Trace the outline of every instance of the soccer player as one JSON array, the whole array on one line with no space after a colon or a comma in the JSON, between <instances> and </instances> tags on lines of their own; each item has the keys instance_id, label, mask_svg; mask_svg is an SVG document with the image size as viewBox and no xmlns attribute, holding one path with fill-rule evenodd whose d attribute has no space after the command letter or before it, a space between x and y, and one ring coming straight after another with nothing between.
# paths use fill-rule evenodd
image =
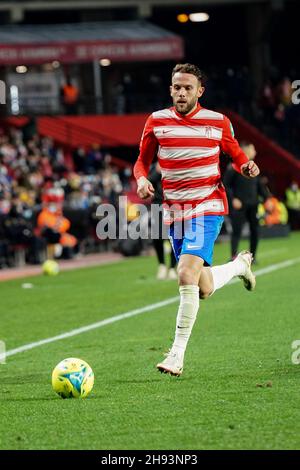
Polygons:
<instances>
[{"instance_id":1,"label":"soccer player","mask_svg":"<svg viewBox=\"0 0 300 470\"><path fill-rule=\"evenodd\" d=\"M253 160L249 161L234 137L231 123L225 115L201 107L198 100L204 92L203 75L197 66L190 64L177 64L172 72L172 81L170 91L174 107L154 112L147 120L141 139L139 156L134 167L134 175L137 181L137 194L143 199L154 196L154 188L147 178L151 162L156 154L161 168L164 197L164 220L170 227L170 238L178 263L178 274L180 301L177 317L174 342L165 359L157 365L158 370L176 376L182 375L185 352L199 308L199 298L205 299L229 282L233 277L238 276L243 280L246 289L253 290L255 286L255 277L251 271L252 253L242 251L233 262L211 268L214 244L222 225L223 215L229 213L225 190L221 180L219 165L219 155L221 150L231 156L234 169L246 177L253 178L259 174L259 169ZM183 225L182 236L176 235L178 225Z\"/></svg>"}]
</instances>

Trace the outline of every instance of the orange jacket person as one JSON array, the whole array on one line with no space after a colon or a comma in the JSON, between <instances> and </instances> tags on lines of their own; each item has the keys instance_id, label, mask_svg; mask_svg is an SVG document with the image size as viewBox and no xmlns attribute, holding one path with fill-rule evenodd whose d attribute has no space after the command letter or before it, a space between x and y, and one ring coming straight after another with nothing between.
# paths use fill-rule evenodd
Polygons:
<instances>
[{"instance_id":1,"label":"orange jacket person","mask_svg":"<svg viewBox=\"0 0 300 470\"><path fill-rule=\"evenodd\" d=\"M49 207L45 207L38 216L37 221L38 228L42 234L45 229L50 229L54 232L61 235L60 236L57 241L64 247L75 247L77 243L77 239L72 235L67 233L71 225L69 220L63 216L61 210L57 209L54 213Z\"/></svg>"}]
</instances>

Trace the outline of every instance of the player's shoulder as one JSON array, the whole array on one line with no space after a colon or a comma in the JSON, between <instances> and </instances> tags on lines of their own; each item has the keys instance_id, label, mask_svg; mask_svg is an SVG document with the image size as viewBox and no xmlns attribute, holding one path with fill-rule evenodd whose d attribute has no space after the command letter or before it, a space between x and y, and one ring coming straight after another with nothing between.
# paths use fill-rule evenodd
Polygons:
<instances>
[{"instance_id":1,"label":"player's shoulder","mask_svg":"<svg viewBox=\"0 0 300 470\"><path fill-rule=\"evenodd\" d=\"M156 111L154 111L151 115L152 119L168 119L177 118L177 116L173 108L167 108Z\"/></svg>"},{"instance_id":2,"label":"player's shoulder","mask_svg":"<svg viewBox=\"0 0 300 470\"><path fill-rule=\"evenodd\" d=\"M205 108L201 108L193 117L195 119L202 119L209 120L224 121L226 118L227 117L223 114L219 112Z\"/></svg>"},{"instance_id":3,"label":"player's shoulder","mask_svg":"<svg viewBox=\"0 0 300 470\"><path fill-rule=\"evenodd\" d=\"M229 118L224 114L216 111L207 109L205 108L201 108L193 118L195 119L195 118L201 121L201 119L205 120L205 124L208 124L217 127L221 127L226 134L226 136L229 132L234 138L235 133L231 122Z\"/></svg>"}]
</instances>

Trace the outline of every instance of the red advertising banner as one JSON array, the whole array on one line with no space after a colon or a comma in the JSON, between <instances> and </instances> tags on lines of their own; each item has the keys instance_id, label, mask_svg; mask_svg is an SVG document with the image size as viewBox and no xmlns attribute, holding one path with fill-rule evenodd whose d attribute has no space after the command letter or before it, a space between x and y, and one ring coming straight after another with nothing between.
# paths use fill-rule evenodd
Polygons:
<instances>
[{"instance_id":1,"label":"red advertising banner","mask_svg":"<svg viewBox=\"0 0 300 470\"><path fill-rule=\"evenodd\" d=\"M73 63L88 62L105 58L118 62L165 60L173 59L177 60L182 58L184 54L183 45L183 40L177 36L154 40L120 41L93 41L65 42L39 43L8 45L0 44L0 65L5 65L38 64L50 62L56 60L63 63Z\"/></svg>"}]
</instances>

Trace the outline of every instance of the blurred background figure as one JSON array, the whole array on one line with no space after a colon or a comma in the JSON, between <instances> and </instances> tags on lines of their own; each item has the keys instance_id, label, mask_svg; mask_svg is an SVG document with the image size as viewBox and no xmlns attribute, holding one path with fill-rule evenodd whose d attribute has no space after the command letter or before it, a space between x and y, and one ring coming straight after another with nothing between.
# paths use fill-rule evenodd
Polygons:
<instances>
[{"instance_id":1,"label":"blurred background figure","mask_svg":"<svg viewBox=\"0 0 300 470\"><path fill-rule=\"evenodd\" d=\"M245 222L249 222L250 234L250 250L253 255L255 263L258 243L258 222L257 211L260 198L264 201L268 198L269 192L267 188L262 182L259 176L252 179L245 178L234 170L230 164L227 168L224 177L224 183L228 197L230 209L230 218L232 227L231 240L231 258L233 259L237 256L240 239ZM241 142L240 146L250 160L254 160L256 154L256 150L253 144L248 142Z\"/></svg>"},{"instance_id":2,"label":"blurred background figure","mask_svg":"<svg viewBox=\"0 0 300 470\"><path fill-rule=\"evenodd\" d=\"M288 212L284 203L274 196L270 194L270 196L266 199L264 203L260 203L258 207L258 213L259 221L260 225L265 226L263 225L269 226L282 224L280 225L286 225L288 221Z\"/></svg>"},{"instance_id":3,"label":"blurred background figure","mask_svg":"<svg viewBox=\"0 0 300 470\"><path fill-rule=\"evenodd\" d=\"M47 255L48 259L61 256L62 258L69 259L73 257L78 251L78 243L76 237L69 233L68 232L71 225L70 221L64 216L62 210L64 198L64 191L60 188L51 188L43 195L43 208L37 219L37 233L47 241Z\"/></svg>"},{"instance_id":4,"label":"blurred background figure","mask_svg":"<svg viewBox=\"0 0 300 470\"><path fill-rule=\"evenodd\" d=\"M289 216L289 222L292 230L300 229L300 189L298 183L295 181L293 181L287 189L285 194L286 200L286 205L288 210Z\"/></svg>"},{"instance_id":5,"label":"blurred background figure","mask_svg":"<svg viewBox=\"0 0 300 470\"><path fill-rule=\"evenodd\" d=\"M170 246L170 263L168 268L165 258L165 251L169 251L168 249L170 245L168 241L163 239L163 228L162 211L163 195L161 181L161 171L159 163L155 163L151 168L149 175L149 179L151 182L155 190L154 196L151 204L156 204L160 206L159 217L155 220L151 222L159 225L155 227L154 226L155 232L160 237L153 239L153 245L156 253L157 259L159 264L157 274L157 279L160 280L168 279L172 280L177 279L176 266L176 259L172 249ZM168 244L168 248L164 249L166 244Z\"/></svg>"},{"instance_id":6,"label":"blurred background figure","mask_svg":"<svg viewBox=\"0 0 300 470\"><path fill-rule=\"evenodd\" d=\"M46 247L46 242L42 237L35 233L34 227L31 216L32 211L23 203L19 195L15 194L11 201L11 206L7 216L3 218L3 229L4 239L9 240L8 260L12 256L16 256L17 254L22 252L24 257L22 264L23 264L27 261L32 264L39 264L43 262L44 251ZM27 256L24 255L27 250Z\"/></svg>"},{"instance_id":7,"label":"blurred background figure","mask_svg":"<svg viewBox=\"0 0 300 470\"><path fill-rule=\"evenodd\" d=\"M74 115L78 114L78 109L79 91L78 87L73 84L70 78L67 78L66 84L62 86L61 91L61 97L64 110L65 114L70 115Z\"/></svg>"}]
</instances>

